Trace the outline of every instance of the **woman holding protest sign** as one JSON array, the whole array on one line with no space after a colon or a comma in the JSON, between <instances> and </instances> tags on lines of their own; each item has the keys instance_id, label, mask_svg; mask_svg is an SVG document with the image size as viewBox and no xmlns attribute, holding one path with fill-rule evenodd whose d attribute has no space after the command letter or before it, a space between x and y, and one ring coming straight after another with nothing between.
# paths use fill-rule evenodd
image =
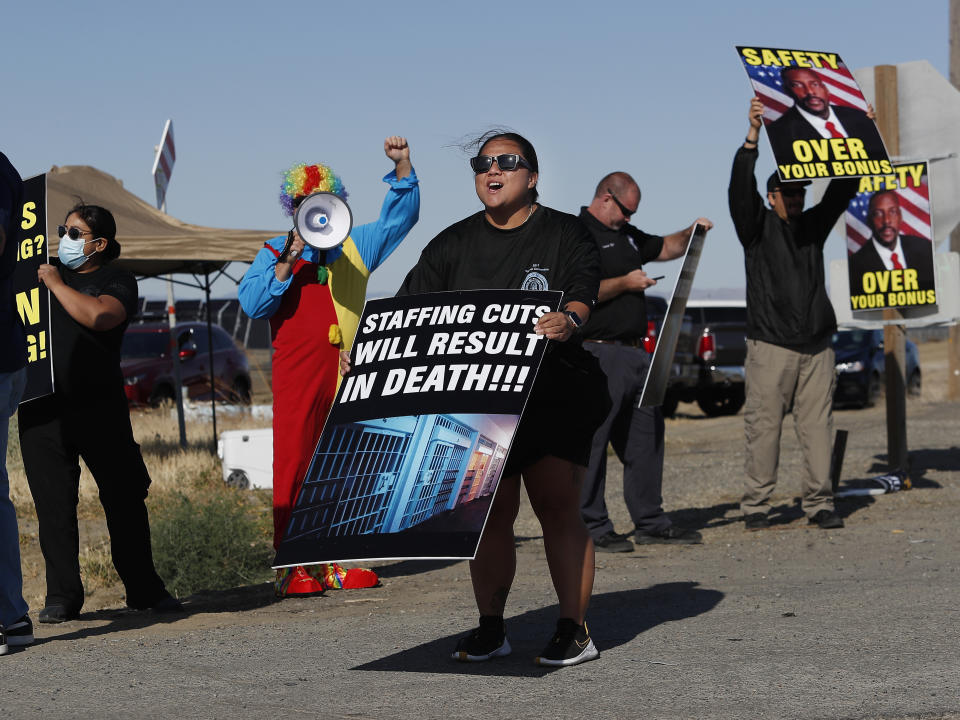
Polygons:
<instances>
[{"instance_id":1,"label":"woman holding protest sign","mask_svg":"<svg viewBox=\"0 0 960 720\"><path fill-rule=\"evenodd\" d=\"M109 530L113 562L125 587L128 607L163 612L183 610L179 602L168 593L153 564L146 501L150 479L132 432L120 365L120 349L124 331L136 308L138 293L134 275L109 264L120 255L115 220L108 209L81 203L71 209L59 231L58 264L44 264L38 268L38 279L49 291L55 393L22 405L19 410L19 432L25 471L37 512L41 549L45 560L47 588L45 606L38 615L40 623L57 623L76 618L85 600L78 559L79 540L77 510L81 456L96 481Z\"/></svg>"},{"instance_id":2,"label":"woman holding protest sign","mask_svg":"<svg viewBox=\"0 0 960 720\"><path fill-rule=\"evenodd\" d=\"M584 621L594 578L594 546L579 514L580 482L589 457L591 437L607 410L606 380L594 357L581 347L576 330L586 320L596 300L599 283L599 258L594 242L576 217L537 204L538 159L530 142L514 132L491 131L474 142L480 152L469 161L475 175L475 189L485 209L444 230L429 243L401 286L400 295L453 290L493 289L563 290L563 311L544 314L535 324L535 332L551 341L524 411L475 557L470 566L475 596L480 615L480 625L458 643L452 657L462 661L481 661L511 653L503 618L506 599L515 574L516 561L513 525L519 509L521 477L543 530L545 552L561 610L555 634L535 662L553 666L573 665L599 656ZM343 354L342 371L349 371L349 357Z\"/></svg>"}]
</instances>

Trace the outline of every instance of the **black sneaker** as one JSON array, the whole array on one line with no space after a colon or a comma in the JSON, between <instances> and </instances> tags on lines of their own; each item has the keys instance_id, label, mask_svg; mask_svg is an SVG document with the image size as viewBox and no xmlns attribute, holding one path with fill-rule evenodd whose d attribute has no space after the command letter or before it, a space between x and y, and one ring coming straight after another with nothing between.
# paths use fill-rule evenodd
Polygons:
<instances>
[{"instance_id":1,"label":"black sneaker","mask_svg":"<svg viewBox=\"0 0 960 720\"><path fill-rule=\"evenodd\" d=\"M702 543L702 537L701 533L695 530L685 529L672 525L662 530L651 532L636 530L633 535L633 542L639 545L656 544L698 544Z\"/></svg>"},{"instance_id":2,"label":"black sneaker","mask_svg":"<svg viewBox=\"0 0 960 720\"><path fill-rule=\"evenodd\" d=\"M68 608L62 605L48 605L42 609L38 615L38 622L46 624L57 624L75 619L79 616L79 612Z\"/></svg>"},{"instance_id":3,"label":"black sneaker","mask_svg":"<svg viewBox=\"0 0 960 720\"><path fill-rule=\"evenodd\" d=\"M496 617L481 616L480 625L458 641L455 651L451 655L452 659L464 662L481 662L496 657L505 656L511 654L511 648L505 634L505 630L502 618Z\"/></svg>"},{"instance_id":4,"label":"black sneaker","mask_svg":"<svg viewBox=\"0 0 960 720\"><path fill-rule=\"evenodd\" d=\"M167 592L160 599L150 606L149 610L155 613L185 613L186 610L180 601Z\"/></svg>"},{"instance_id":5,"label":"black sneaker","mask_svg":"<svg viewBox=\"0 0 960 720\"><path fill-rule=\"evenodd\" d=\"M127 607L132 610L137 611L160 613L185 613L186 610L180 601L173 597L168 591L164 590L160 596L146 604L135 604L127 603Z\"/></svg>"},{"instance_id":6,"label":"black sneaker","mask_svg":"<svg viewBox=\"0 0 960 720\"><path fill-rule=\"evenodd\" d=\"M844 522L835 511L823 509L815 514L808 520L809 524L816 524L822 529L836 529L844 527Z\"/></svg>"},{"instance_id":7,"label":"black sneaker","mask_svg":"<svg viewBox=\"0 0 960 720\"><path fill-rule=\"evenodd\" d=\"M0 656L5 655L9 652L9 650L4 628L1 624L0 627Z\"/></svg>"},{"instance_id":8,"label":"black sneaker","mask_svg":"<svg viewBox=\"0 0 960 720\"><path fill-rule=\"evenodd\" d=\"M574 620L567 618L561 618L557 623L556 632L544 650L535 659L536 664L546 666L570 666L598 658L599 653L591 639L586 624L578 625Z\"/></svg>"},{"instance_id":9,"label":"black sneaker","mask_svg":"<svg viewBox=\"0 0 960 720\"><path fill-rule=\"evenodd\" d=\"M768 516L763 513L754 513L743 516L745 529L749 531L753 531L770 528L770 522Z\"/></svg>"},{"instance_id":10,"label":"black sneaker","mask_svg":"<svg viewBox=\"0 0 960 720\"><path fill-rule=\"evenodd\" d=\"M12 647L26 646L34 644L33 625L28 615L24 616L4 628L7 644Z\"/></svg>"},{"instance_id":11,"label":"black sneaker","mask_svg":"<svg viewBox=\"0 0 960 720\"><path fill-rule=\"evenodd\" d=\"M594 538L594 543L596 551L601 552L615 553L622 552L632 552L634 548L633 544L624 536L613 531L609 531L599 538Z\"/></svg>"}]
</instances>

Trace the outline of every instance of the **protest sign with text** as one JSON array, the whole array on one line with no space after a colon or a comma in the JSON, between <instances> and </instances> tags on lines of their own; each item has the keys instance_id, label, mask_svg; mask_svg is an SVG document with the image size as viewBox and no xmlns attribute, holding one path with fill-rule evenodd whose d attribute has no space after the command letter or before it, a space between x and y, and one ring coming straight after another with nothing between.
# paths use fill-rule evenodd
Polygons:
<instances>
[{"instance_id":1,"label":"protest sign with text","mask_svg":"<svg viewBox=\"0 0 960 720\"><path fill-rule=\"evenodd\" d=\"M17 310L26 331L28 346L27 382L22 402L28 401L54 393L51 343L49 290L38 281L38 268L49 261L46 231L46 174L24 180L23 189L23 203L17 238L18 244L14 283Z\"/></svg>"},{"instance_id":2,"label":"protest sign with text","mask_svg":"<svg viewBox=\"0 0 960 720\"><path fill-rule=\"evenodd\" d=\"M935 282L933 236L928 167L926 162L893 165L891 174L861 178L859 192L850 203L845 215L851 309L855 311L881 308L935 305L937 301Z\"/></svg>"},{"instance_id":3,"label":"protest sign with text","mask_svg":"<svg viewBox=\"0 0 960 720\"><path fill-rule=\"evenodd\" d=\"M351 354L352 370L342 381L316 449L274 563L277 567L349 560L473 557L520 417L548 341L533 332L536 319L559 306L562 293L548 291L478 290L424 294L371 301L365 305Z\"/></svg>"},{"instance_id":4,"label":"protest sign with text","mask_svg":"<svg viewBox=\"0 0 960 720\"><path fill-rule=\"evenodd\" d=\"M885 174L892 171L888 155L874 120L867 115L868 105L857 82L838 54L831 52L738 46L737 49L756 95L764 105L763 120L780 177L783 181Z\"/></svg>"}]
</instances>

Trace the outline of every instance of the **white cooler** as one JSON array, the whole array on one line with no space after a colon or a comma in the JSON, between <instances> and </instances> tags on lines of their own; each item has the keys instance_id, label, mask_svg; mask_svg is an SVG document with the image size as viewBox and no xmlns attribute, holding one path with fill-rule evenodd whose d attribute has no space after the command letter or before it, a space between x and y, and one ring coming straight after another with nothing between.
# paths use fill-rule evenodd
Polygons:
<instances>
[{"instance_id":1,"label":"white cooler","mask_svg":"<svg viewBox=\"0 0 960 720\"><path fill-rule=\"evenodd\" d=\"M218 443L218 455L222 462L222 470L224 482L229 485L241 488L273 488L272 463L272 452L273 432L272 428L226 431L221 434Z\"/></svg>"}]
</instances>

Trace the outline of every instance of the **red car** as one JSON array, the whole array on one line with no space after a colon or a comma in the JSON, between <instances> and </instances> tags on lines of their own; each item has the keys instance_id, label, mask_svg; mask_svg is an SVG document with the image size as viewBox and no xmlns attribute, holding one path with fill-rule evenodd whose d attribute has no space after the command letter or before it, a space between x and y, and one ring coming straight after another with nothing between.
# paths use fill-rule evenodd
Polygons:
<instances>
[{"instance_id":1,"label":"red car","mask_svg":"<svg viewBox=\"0 0 960 720\"><path fill-rule=\"evenodd\" d=\"M169 325L165 322L146 322L129 325L124 336L121 351L121 367L124 377L126 395L131 405L156 405L175 399L175 386L172 361L169 353L170 339ZM249 404L251 385L248 362L245 354L235 343L232 337L218 325L212 325L214 384L218 399ZM181 369L181 382L185 389L185 399L210 398L210 362L207 324L202 322L187 322L176 325Z\"/></svg>"}]
</instances>

